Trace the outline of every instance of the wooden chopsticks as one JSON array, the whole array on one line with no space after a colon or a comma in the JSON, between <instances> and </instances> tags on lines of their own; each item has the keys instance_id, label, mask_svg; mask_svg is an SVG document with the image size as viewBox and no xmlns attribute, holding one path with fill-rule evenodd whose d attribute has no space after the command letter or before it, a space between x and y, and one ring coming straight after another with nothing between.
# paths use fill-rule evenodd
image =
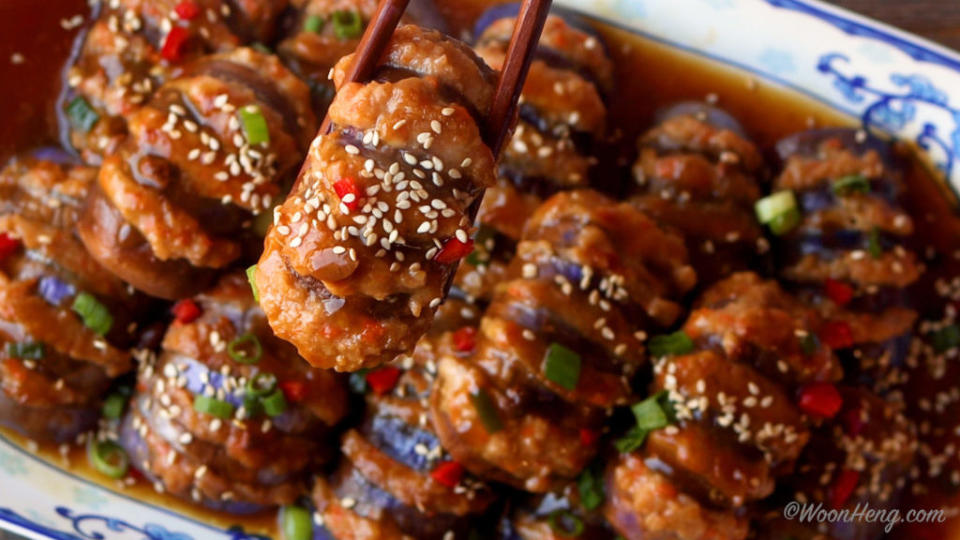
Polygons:
<instances>
[{"instance_id":1,"label":"wooden chopsticks","mask_svg":"<svg viewBox=\"0 0 960 540\"><path fill-rule=\"evenodd\" d=\"M509 132L526 76L540 37L552 0L523 0L513 34L507 50L507 56L498 83L484 129L484 140L497 157ZM357 48L354 60L347 73L346 80L352 82L365 82L372 76L410 0L381 0L377 10L367 27ZM329 117L326 117L321 127L321 133L329 133Z\"/></svg>"}]
</instances>

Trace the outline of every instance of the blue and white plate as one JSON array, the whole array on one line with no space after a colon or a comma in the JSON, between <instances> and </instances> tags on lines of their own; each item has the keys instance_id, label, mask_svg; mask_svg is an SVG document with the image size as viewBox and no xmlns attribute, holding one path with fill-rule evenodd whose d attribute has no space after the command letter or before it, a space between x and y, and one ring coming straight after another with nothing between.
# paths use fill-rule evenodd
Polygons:
<instances>
[{"instance_id":1,"label":"blue and white plate","mask_svg":"<svg viewBox=\"0 0 960 540\"><path fill-rule=\"evenodd\" d=\"M927 152L927 158L960 192L960 54L872 20L811 0L556 0L561 3L664 44L745 71L768 83L785 86L822 102L826 106L859 119L868 128L884 131L915 143ZM58 459L44 460L0 435L0 526L31 538L121 540L245 539L260 531L231 528L228 521L216 525L133 497L118 486L94 484L63 469Z\"/></svg>"}]
</instances>

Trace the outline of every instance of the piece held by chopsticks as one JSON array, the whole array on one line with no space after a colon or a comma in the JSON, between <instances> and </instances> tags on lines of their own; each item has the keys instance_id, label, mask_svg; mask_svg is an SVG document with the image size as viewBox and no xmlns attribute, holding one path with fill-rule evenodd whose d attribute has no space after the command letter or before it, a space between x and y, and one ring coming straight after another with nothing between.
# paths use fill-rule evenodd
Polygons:
<instances>
[{"instance_id":1,"label":"piece held by chopsticks","mask_svg":"<svg viewBox=\"0 0 960 540\"><path fill-rule=\"evenodd\" d=\"M431 323L459 260L472 252L471 228L475 211L485 188L495 183L493 143L499 146L506 131L534 44L513 44L510 49L523 57L509 63L497 88L497 75L466 45L440 33L407 25L384 37L396 23L406 2L402 0L383 1L356 54L342 59L332 74L339 92L330 107L325 129L314 142L292 193L278 209L257 269L252 272L264 311L277 335L293 343L312 365L346 371L376 366L410 351ZM531 3L514 39L536 39L545 11L540 1Z\"/></svg>"}]
</instances>

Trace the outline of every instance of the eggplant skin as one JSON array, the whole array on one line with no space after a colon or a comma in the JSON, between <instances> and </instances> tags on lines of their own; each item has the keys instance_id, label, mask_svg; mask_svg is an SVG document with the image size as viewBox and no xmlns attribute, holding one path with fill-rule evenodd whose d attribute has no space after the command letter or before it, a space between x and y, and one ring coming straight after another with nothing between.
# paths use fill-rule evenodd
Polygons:
<instances>
[{"instance_id":1,"label":"eggplant skin","mask_svg":"<svg viewBox=\"0 0 960 540\"><path fill-rule=\"evenodd\" d=\"M654 123L660 124L676 117L691 115L718 129L726 129L743 138L747 138L746 130L740 122L729 113L722 109L702 102L694 101L682 101L663 108L656 112Z\"/></svg>"},{"instance_id":2,"label":"eggplant skin","mask_svg":"<svg viewBox=\"0 0 960 540\"><path fill-rule=\"evenodd\" d=\"M34 407L19 404L2 391L0 391L0 426L11 429L32 440L60 444L74 442L78 436L95 428L100 414L99 405L80 406Z\"/></svg>"}]
</instances>

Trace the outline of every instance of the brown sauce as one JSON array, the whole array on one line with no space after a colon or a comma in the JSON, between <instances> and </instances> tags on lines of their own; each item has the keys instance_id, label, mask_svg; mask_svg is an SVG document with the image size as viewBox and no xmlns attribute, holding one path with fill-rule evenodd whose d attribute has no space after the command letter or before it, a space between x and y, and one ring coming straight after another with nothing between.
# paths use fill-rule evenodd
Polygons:
<instances>
[{"instance_id":1,"label":"brown sauce","mask_svg":"<svg viewBox=\"0 0 960 540\"><path fill-rule=\"evenodd\" d=\"M617 92L610 105L611 132L616 134L612 147L602 153L603 165L613 171L629 163L635 137L650 126L655 110L667 104L687 99L714 101L739 119L752 137L768 154L779 137L813 127L855 125L855 120L791 90L758 79L754 75L682 52L619 29L600 25L618 72ZM72 39L81 28L64 29L61 22L88 11L86 0L66 0L39 4L33 0L14 0L0 3L0 81L4 82L0 104L0 161L37 146L53 144L58 140L56 98L61 86L61 69L70 52ZM906 181L909 188L903 202L916 220L915 250L923 254L930 246L939 255L929 262L929 275L914 294L924 315L939 316L943 305L933 291L935 277L960 275L960 258L952 256L960 247L960 226L954 196L929 171L908 146L901 145L909 164ZM276 518L273 513L243 518L207 511L154 491L153 487L143 480L127 486L106 479L88 466L84 448L74 448L64 456L55 448L39 448L38 455L56 467L66 467L82 477L103 487L222 528L239 523L248 533L276 535ZM487 7L502 0L437 0L438 11L447 19L453 34L463 38L475 18ZM946 526L899 527L896 537L960 538L960 524L951 523ZM904 508L935 508L958 502L955 496L936 492L906 502ZM5 430L3 435L25 446L27 441ZM954 369L947 381L960 379L960 370ZM931 394L931 388L921 388L916 392Z\"/></svg>"}]
</instances>

